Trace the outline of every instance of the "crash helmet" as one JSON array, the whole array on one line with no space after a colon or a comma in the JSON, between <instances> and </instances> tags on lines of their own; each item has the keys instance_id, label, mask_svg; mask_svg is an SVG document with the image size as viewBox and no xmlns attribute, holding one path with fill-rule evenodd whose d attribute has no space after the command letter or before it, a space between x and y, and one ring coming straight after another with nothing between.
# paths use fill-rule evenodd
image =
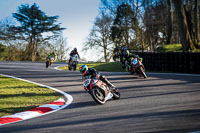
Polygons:
<instances>
[{"instance_id":1,"label":"crash helmet","mask_svg":"<svg viewBox=\"0 0 200 133\"><path fill-rule=\"evenodd\" d=\"M74 51L77 52L77 48L74 48Z\"/></svg>"},{"instance_id":2,"label":"crash helmet","mask_svg":"<svg viewBox=\"0 0 200 133\"><path fill-rule=\"evenodd\" d=\"M123 46L122 49L122 54L125 55L129 55L129 52L126 46Z\"/></svg>"},{"instance_id":3,"label":"crash helmet","mask_svg":"<svg viewBox=\"0 0 200 133\"><path fill-rule=\"evenodd\" d=\"M85 75L87 74L85 73L89 70L88 69L87 65L81 65L79 69L82 74Z\"/></svg>"},{"instance_id":4,"label":"crash helmet","mask_svg":"<svg viewBox=\"0 0 200 133\"><path fill-rule=\"evenodd\" d=\"M124 45L122 48L123 51L126 51L127 49L126 45L125 47Z\"/></svg>"}]
</instances>

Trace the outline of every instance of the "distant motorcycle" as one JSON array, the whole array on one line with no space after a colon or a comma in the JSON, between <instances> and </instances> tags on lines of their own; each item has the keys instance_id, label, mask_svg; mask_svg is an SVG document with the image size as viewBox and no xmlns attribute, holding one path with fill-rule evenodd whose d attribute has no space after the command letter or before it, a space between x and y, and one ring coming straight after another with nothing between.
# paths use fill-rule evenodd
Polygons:
<instances>
[{"instance_id":1,"label":"distant motorcycle","mask_svg":"<svg viewBox=\"0 0 200 133\"><path fill-rule=\"evenodd\" d=\"M118 89L114 89L114 90L110 88L104 83L100 80L98 79L94 79L86 78L84 81L84 87L85 91L86 91L91 95L95 102L102 105L103 103L104 105L106 101L112 99L119 99L120 97L120 91L119 93Z\"/></svg>"},{"instance_id":2,"label":"distant motorcycle","mask_svg":"<svg viewBox=\"0 0 200 133\"><path fill-rule=\"evenodd\" d=\"M53 63L54 62L54 58L52 57L47 57L46 64L46 68L50 67Z\"/></svg>"},{"instance_id":3,"label":"distant motorcycle","mask_svg":"<svg viewBox=\"0 0 200 133\"><path fill-rule=\"evenodd\" d=\"M78 55L76 53L72 58L68 65L68 69L70 70L74 70L75 71L77 67L78 61Z\"/></svg>"},{"instance_id":4,"label":"distant motorcycle","mask_svg":"<svg viewBox=\"0 0 200 133\"><path fill-rule=\"evenodd\" d=\"M131 64L129 72L133 74L135 73L139 75L141 77L147 78L147 76L145 72L145 68L141 61L139 60L137 59L139 58L134 58L131 62Z\"/></svg>"}]
</instances>

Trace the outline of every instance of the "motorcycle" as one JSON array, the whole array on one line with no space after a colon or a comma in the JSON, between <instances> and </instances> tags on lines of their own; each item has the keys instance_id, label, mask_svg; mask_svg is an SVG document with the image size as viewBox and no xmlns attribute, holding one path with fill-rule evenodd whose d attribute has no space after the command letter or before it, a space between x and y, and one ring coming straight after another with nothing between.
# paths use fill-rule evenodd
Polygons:
<instances>
[{"instance_id":1,"label":"motorcycle","mask_svg":"<svg viewBox=\"0 0 200 133\"><path fill-rule=\"evenodd\" d=\"M119 99L120 97L120 93L117 88L113 89L109 88L105 83L98 79L96 79L86 78L84 81L84 88L86 92L87 92L91 95L95 102L101 105L105 104L105 102L111 99Z\"/></svg>"},{"instance_id":2,"label":"motorcycle","mask_svg":"<svg viewBox=\"0 0 200 133\"><path fill-rule=\"evenodd\" d=\"M46 68L47 68L53 64L54 60L54 58L52 57L47 57L46 64Z\"/></svg>"},{"instance_id":3,"label":"motorcycle","mask_svg":"<svg viewBox=\"0 0 200 133\"><path fill-rule=\"evenodd\" d=\"M68 69L71 70L73 69L75 72L78 62L78 55L76 53L72 58L68 65Z\"/></svg>"},{"instance_id":4,"label":"motorcycle","mask_svg":"<svg viewBox=\"0 0 200 133\"><path fill-rule=\"evenodd\" d=\"M133 60L131 62L130 69L129 67L129 72L132 74L136 73L141 77L147 78L147 76L145 72L145 68L141 61L137 58L133 58Z\"/></svg>"}]
</instances>

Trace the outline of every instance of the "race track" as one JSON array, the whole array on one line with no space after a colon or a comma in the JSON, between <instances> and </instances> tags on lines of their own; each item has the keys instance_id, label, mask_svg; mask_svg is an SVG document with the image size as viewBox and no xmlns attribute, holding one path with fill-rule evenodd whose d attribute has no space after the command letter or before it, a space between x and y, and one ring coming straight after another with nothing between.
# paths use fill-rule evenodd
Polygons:
<instances>
[{"instance_id":1,"label":"race track","mask_svg":"<svg viewBox=\"0 0 200 133\"><path fill-rule=\"evenodd\" d=\"M104 105L97 105L93 100L89 94L84 91L81 79L81 74L77 71L60 71L52 68L63 64L59 63L53 64L53 67L46 69L44 63L17 62L0 62L0 74L5 74L25 79L53 87L63 91L69 94L73 97L73 102L68 107L56 112L47 115L11 124L0 126L0 133L78 133L119 133L154 132L178 132L182 133L189 132L195 132L200 131L200 75L190 75L164 74L147 73L148 79L140 79L135 75L130 75L127 73L121 73L101 72L101 74L106 75L109 80L116 86L118 87L121 94L121 99L109 101Z\"/></svg>"}]
</instances>

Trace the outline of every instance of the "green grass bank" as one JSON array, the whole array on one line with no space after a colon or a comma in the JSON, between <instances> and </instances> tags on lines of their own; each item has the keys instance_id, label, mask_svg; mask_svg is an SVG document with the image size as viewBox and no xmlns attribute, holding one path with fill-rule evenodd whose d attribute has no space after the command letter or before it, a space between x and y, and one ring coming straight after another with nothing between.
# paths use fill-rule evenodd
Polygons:
<instances>
[{"instance_id":1,"label":"green grass bank","mask_svg":"<svg viewBox=\"0 0 200 133\"><path fill-rule=\"evenodd\" d=\"M86 66L87 64L88 68L94 68L98 71L102 71L113 72L125 72L125 69L122 69L120 62L112 62L106 63L99 62L95 63L85 63ZM62 67L58 67L58 69L64 70L68 70L68 67L66 66L60 66ZM79 64L78 63L77 70L78 71L79 71L79 67L84 64Z\"/></svg>"},{"instance_id":2,"label":"green grass bank","mask_svg":"<svg viewBox=\"0 0 200 133\"><path fill-rule=\"evenodd\" d=\"M3 76L0 75L0 116L10 115L14 113L20 112L34 108L40 105L49 103L53 101L63 97L61 94L55 91L48 88L43 87L30 83L16 79Z\"/></svg>"}]
</instances>

